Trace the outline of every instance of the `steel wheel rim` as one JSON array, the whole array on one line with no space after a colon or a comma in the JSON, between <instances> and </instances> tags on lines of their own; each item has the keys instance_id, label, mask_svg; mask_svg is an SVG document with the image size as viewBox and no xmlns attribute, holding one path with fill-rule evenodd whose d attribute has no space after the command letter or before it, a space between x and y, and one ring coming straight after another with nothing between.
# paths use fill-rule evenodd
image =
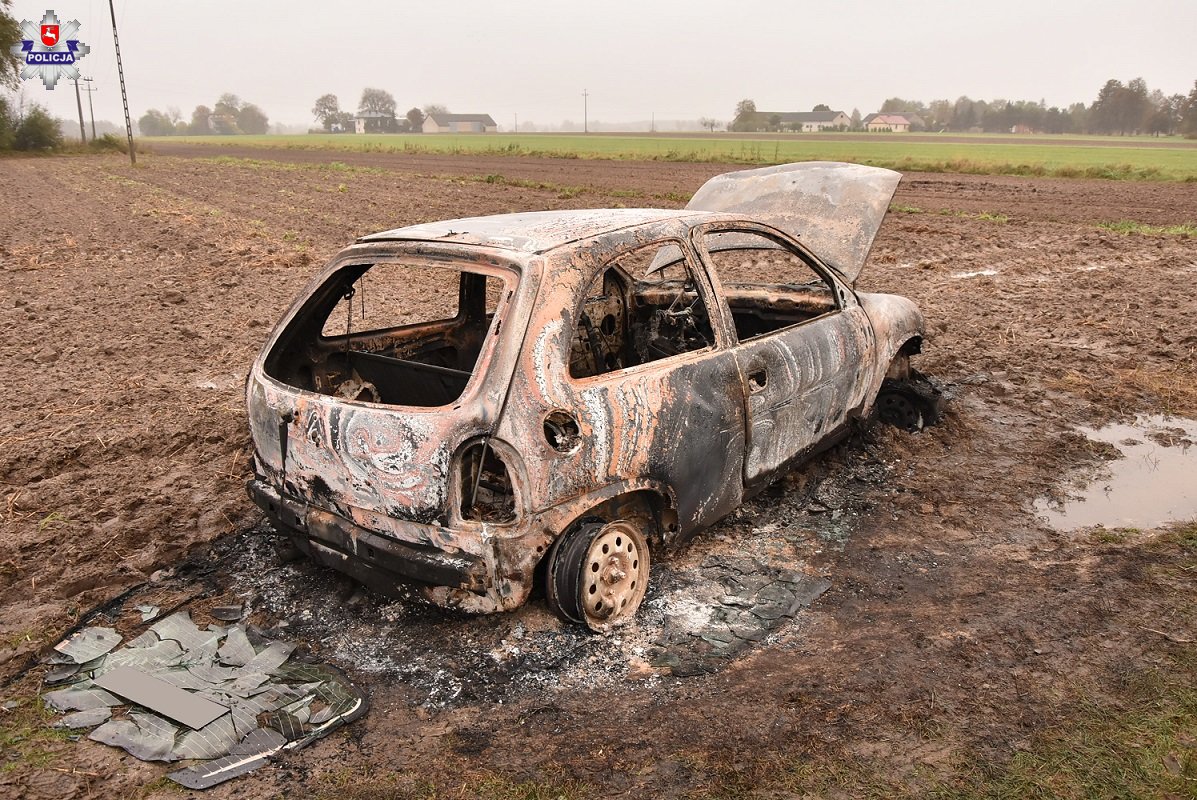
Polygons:
<instances>
[{"instance_id":1,"label":"steel wheel rim","mask_svg":"<svg viewBox=\"0 0 1197 800\"><path fill-rule=\"evenodd\" d=\"M636 613L646 591L650 563L647 545L637 529L624 522L613 522L603 527L590 542L582 565L581 580L578 587L579 601L587 626L595 630L603 631L627 621Z\"/></svg>"}]
</instances>

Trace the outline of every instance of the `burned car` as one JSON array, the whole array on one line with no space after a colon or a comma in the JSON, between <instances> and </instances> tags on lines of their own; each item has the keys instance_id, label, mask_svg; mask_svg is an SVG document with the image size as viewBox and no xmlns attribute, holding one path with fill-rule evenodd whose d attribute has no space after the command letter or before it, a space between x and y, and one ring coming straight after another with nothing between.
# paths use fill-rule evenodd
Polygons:
<instances>
[{"instance_id":1,"label":"burned car","mask_svg":"<svg viewBox=\"0 0 1197 800\"><path fill-rule=\"evenodd\" d=\"M414 583L436 604L480 613L514 609L540 584L551 607L563 618L603 631L632 617L645 594L653 555L719 520L799 461L836 441L857 420L873 415L917 429L935 413L933 396L911 385L910 356L919 352L924 323L916 304L902 297L858 292L853 288L901 176L893 171L848 164L811 162L729 173L708 180L684 210L620 209L522 213L422 224L363 237L342 252L310 283L274 331L249 373L247 397L256 475L247 489L276 526L317 562L343 571L383 593Z\"/></svg>"}]
</instances>

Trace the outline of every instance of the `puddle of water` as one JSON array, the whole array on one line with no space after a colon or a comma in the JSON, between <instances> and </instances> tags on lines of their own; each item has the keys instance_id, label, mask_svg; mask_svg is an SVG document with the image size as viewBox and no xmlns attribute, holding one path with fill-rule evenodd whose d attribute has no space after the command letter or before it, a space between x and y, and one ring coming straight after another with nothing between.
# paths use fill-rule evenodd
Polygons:
<instances>
[{"instance_id":1,"label":"puddle of water","mask_svg":"<svg viewBox=\"0 0 1197 800\"><path fill-rule=\"evenodd\" d=\"M953 278L960 279L966 279L976 277L997 275L998 271L994 269L985 269L975 271L954 273L950 276Z\"/></svg>"},{"instance_id":2,"label":"puddle of water","mask_svg":"<svg viewBox=\"0 0 1197 800\"><path fill-rule=\"evenodd\" d=\"M1197 516L1197 420L1156 416L1138 417L1135 425L1115 424L1096 430L1081 427L1080 431L1093 440L1108 443L1120 451L1123 457L1107 463L1095 480L1078 496L1072 497L1060 507L1051 507L1045 499L1038 500L1034 507L1058 530L1070 530L1090 526L1151 528Z\"/></svg>"}]
</instances>

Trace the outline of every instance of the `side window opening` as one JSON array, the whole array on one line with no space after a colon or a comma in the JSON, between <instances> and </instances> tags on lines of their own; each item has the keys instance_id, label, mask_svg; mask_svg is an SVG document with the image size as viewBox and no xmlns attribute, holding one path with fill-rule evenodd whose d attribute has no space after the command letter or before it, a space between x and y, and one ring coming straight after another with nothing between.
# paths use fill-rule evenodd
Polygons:
<instances>
[{"instance_id":1,"label":"side window opening","mask_svg":"<svg viewBox=\"0 0 1197 800\"><path fill-rule=\"evenodd\" d=\"M719 231L705 234L702 239L710 263L722 284L740 342L748 340L838 311L841 306L835 290L801 254L782 243L760 233L748 231Z\"/></svg>"},{"instance_id":2,"label":"side window opening","mask_svg":"<svg viewBox=\"0 0 1197 800\"><path fill-rule=\"evenodd\" d=\"M398 405L431 407L449 404L463 393L484 347L500 303L509 293L502 278L443 265L396 262L384 262L373 265L350 265L332 276L295 320L266 361L267 374L299 388L348 399Z\"/></svg>"},{"instance_id":3,"label":"side window opening","mask_svg":"<svg viewBox=\"0 0 1197 800\"><path fill-rule=\"evenodd\" d=\"M575 378L589 377L711 347L715 341L710 315L679 244L671 241L647 246L621 254L608 262L585 293L576 321L570 352L570 375Z\"/></svg>"}]
</instances>

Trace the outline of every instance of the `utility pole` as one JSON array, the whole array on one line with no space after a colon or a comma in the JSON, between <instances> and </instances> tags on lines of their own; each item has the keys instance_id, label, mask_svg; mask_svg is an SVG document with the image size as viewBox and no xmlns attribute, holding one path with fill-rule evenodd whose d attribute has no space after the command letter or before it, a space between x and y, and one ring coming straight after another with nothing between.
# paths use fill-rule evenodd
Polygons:
<instances>
[{"instance_id":1,"label":"utility pole","mask_svg":"<svg viewBox=\"0 0 1197 800\"><path fill-rule=\"evenodd\" d=\"M92 93L98 90L90 84L94 79L90 77L84 77L83 79L87 85L82 89L89 94L89 111L93 141L97 138L96 134L94 118L94 108L92 98Z\"/></svg>"},{"instance_id":2,"label":"utility pole","mask_svg":"<svg viewBox=\"0 0 1197 800\"><path fill-rule=\"evenodd\" d=\"M518 113L514 113L514 123L513 132L518 133Z\"/></svg>"},{"instance_id":3,"label":"utility pole","mask_svg":"<svg viewBox=\"0 0 1197 800\"><path fill-rule=\"evenodd\" d=\"M585 88L582 94L584 101L584 133L588 133L588 92Z\"/></svg>"},{"instance_id":4,"label":"utility pole","mask_svg":"<svg viewBox=\"0 0 1197 800\"><path fill-rule=\"evenodd\" d=\"M651 114L650 133L655 133L655 110Z\"/></svg>"},{"instance_id":5,"label":"utility pole","mask_svg":"<svg viewBox=\"0 0 1197 800\"><path fill-rule=\"evenodd\" d=\"M74 84L77 102L79 124L80 126L81 140L83 144L87 143L84 125L81 103L81 98L79 86L79 79L75 77Z\"/></svg>"},{"instance_id":6,"label":"utility pole","mask_svg":"<svg viewBox=\"0 0 1197 800\"><path fill-rule=\"evenodd\" d=\"M135 165L135 151L130 117L125 83L121 58L113 0L109 0L111 18L113 30L115 51L122 97L131 165Z\"/></svg>"}]
</instances>

